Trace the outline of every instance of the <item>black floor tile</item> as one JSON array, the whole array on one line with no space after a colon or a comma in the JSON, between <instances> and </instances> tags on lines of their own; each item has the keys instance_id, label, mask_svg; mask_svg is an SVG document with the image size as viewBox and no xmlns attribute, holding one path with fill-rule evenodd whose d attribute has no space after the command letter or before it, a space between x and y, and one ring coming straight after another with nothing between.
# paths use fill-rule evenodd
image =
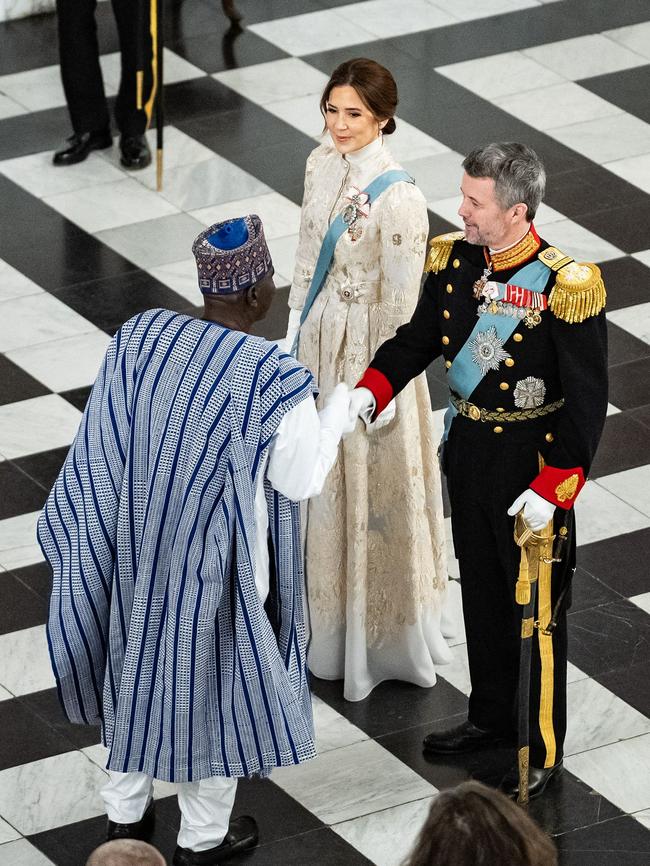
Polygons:
<instances>
[{"instance_id":1,"label":"black floor tile","mask_svg":"<svg viewBox=\"0 0 650 866\"><path fill-rule=\"evenodd\" d=\"M4 634L41 625L47 621L47 604L44 598L40 597L10 573L1 574L2 582L2 603L0 607L0 634Z\"/></svg>"},{"instance_id":2,"label":"black floor tile","mask_svg":"<svg viewBox=\"0 0 650 866\"><path fill-rule=\"evenodd\" d=\"M230 69L245 67L285 58L289 56L276 46L260 37L251 31L244 29L231 28L230 30L217 31L175 40L169 43L169 48L199 68L209 73L215 73Z\"/></svg>"},{"instance_id":3,"label":"black floor tile","mask_svg":"<svg viewBox=\"0 0 650 866\"><path fill-rule=\"evenodd\" d=\"M647 663L643 662L635 665L629 665L622 669L593 677L600 683L627 703L646 716L650 718L650 680Z\"/></svg>"},{"instance_id":4,"label":"black floor tile","mask_svg":"<svg viewBox=\"0 0 650 866\"><path fill-rule=\"evenodd\" d=\"M648 226L650 222L650 196L642 203L627 203L623 206L583 216L576 216L575 221L595 234L613 244L624 252L631 253L643 251L648 248Z\"/></svg>"},{"instance_id":5,"label":"black floor tile","mask_svg":"<svg viewBox=\"0 0 650 866\"><path fill-rule=\"evenodd\" d=\"M49 564L43 561L30 565L12 569L11 574L34 593L47 602L50 596L52 583L51 572Z\"/></svg>"},{"instance_id":6,"label":"black floor tile","mask_svg":"<svg viewBox=\"0 0 650 866\"><path fill-rule=\"evenodd\" d=\"M644 204L648 198L647 194L637 186L631 184L604 168L581 157L581 164L571 171L550 173L547 179L545 203L562 213L566 217L574 220L588 214L603 212L620 207L622 202Z\"/></svg>"},{"instance_id":7,"label":"black floor tile","mask_svg":"<svg viewBox=\"0 0 650 866\"><path fill-rule=\"evenodd\" d=\"M68 742L68 749L74 748L81 749L100 743L100 730L99 726L76 724L69 722L64 713L59 702L56 687L26 695L20 698L21 702L27 706L29 710L46 723Z\"/></svg>"},{"instance_id":8,"label":"black floor tile","mask_svg":"<svg viewBox=\"0 0 650 866\"><path fill-rule=\"evenodd\" d=\"M256 0L236 0L236 6L243 17L242 22L243 26L254 23L282 18L317 11L332 5L347 5L350 0L310 0L265 0L264 4Z\"/></svg>"},{"instance_id":9,"label":"black floor tile","mask_svg":"<svg viewBox=\"0 0 650 866\"><path fill-rule=\"evenodd\" d=\"M580 85L629 113L638 117L646 122L650 122L650 102L647 95L650 90L650 64L594 77L580 80Z\"/></svg>"},{"instance_id":10,"label":"black floor tile","mask_svg":"<svg viewBox=\"0 0 650 866\"><path fill-rule=\"evenodd\" d=\"M69 449L64 447L16 459L11 462L33 480L42 488L42 501L35 507L40 508L44 503L44 499L54 483Z\"/></svg>"},{"instance_id":11,"label":"black floor tile","mask_svg":"<svg viewBox=\"0 0 650 866\"><path fill-rule=\"evenodd\" d=\"M449 389L443 372L438 373L438 362L435 362L426 369L426 374L432 408L434 411L445 408L449 405Z\"/></svg>"},{"instance_id":12,"label":"black floor tile","mask_svg":"<svg viewBox=\"0 0 650 866\"><path fill-rule=\"evenodd\" d=\"M650 430L631 416L630 411L607 416L604 429L589 476L593 479L640 466L650 463Z\"/></svg>"},{"instance_id":13,"label":"black floor tile","mask_svg":"<svg viewBox=\"0 0 650 866\"><path fill-rule=\"evenodd\" d=\"M251 333L257 336L262 336L270 340L277 340L283 338L286 334L288 322L289 310L288 304L289 288L284 287L276 290L270 309L265 319L254 324Z\"/></svg>"},{"instance_id":14,"label":"black floor tile","mask_svg":"<svg viewBox=\"0 0 650 866\"><path fill-rule=\"evenodd\" d=\"M50 109L19 115L0 120L0 159L4 160L56 149L71 132L71 125L67 108L63 107L58 107Z\"/></svg>"},{"instance_id":15,"label":"black floor tile","mask_svg":"<svg viewBox=\"0 0 650 866\"><path fill-rule=\"evenodd\" d=\"M211 124L222 126L220 115L232 111L241 112L246 102L244 97L212 78L206 76L165 86L165 104L166 122L178 126L183 122L194 118L209 116Z\"/></svg>"},{"instance_id":16,"label":"black floor tile","mask_svg":"<svg viewBox=\"0 0 650 866\"><path fill-rule=\"evenodd\" d=\"M646 866L650 859L650 832L632 817L624 815L613 819L564 834L554 839L560 852L560 866L637 866Z\"/></svg>"},{"instance_id":17,"label":"black floor tile","mask_svg":"<svg viewBox=\"0 0 650 866\"><path fill-rule=\"evenodd\" d=\"M650 528L636 531L578 547L577 556L578 564L601 582L626 598L648 591L648 562L650 562Z\"/></svg>"},{"instance_id":18,"label":"black floor tile","mask_svg":"<svg viewBox=\"0 0 650 866\"><path fill-rule=\"evenodd\" d=\"M609 320L607 324L608 334L608 360L609 366L615 366L624 363L641 359L650 355L650 345L643 340L640 340L628 331L616 325ZM650 271L648 276L650 280Z\"/></svg>"},{"instance_id":19,"label":"black floor tile","mask_svg":"<svg viewBox=\"0 0 650 866\"><path fill-rule=\"evenodd\" d=\"M0 464L0 489L2 493L0 500L0 520L13 517L40 509L44 502L46 495L44 488L23 472L13 462L3 460Z\"/></svg>"},{"instance_id":20,"label":"black floor tile","mask_svg":"<svg viewBox=\"0 0 650 866\"><path fill-rule=\"evenodd\" d=\"M65 753L71 750L71 742L49 725L23 702L18 697L0 702L0 729L2 733L0 740L0 770Z\"/></svg>"},{"instance_id":21,"label":"black floor tile","mask_svg":"<svg viewBox=\"0 0 650 866\"><path fill-rule=\"evenodd\" d=\"M87 386L63 392L60 392L60 396L64 398L76 408L83 412L85 408L87 401L91 391L91 386Z\"/></svg>"},{"instance_id":22,"label":"black floor tile","mask_svg":"<svg viewBox=\"0 0 650 866\"><path fill-rule=\"evenodd\" d=\"M20 367L0 353L0 406L51 393L49 389L27 373Z\"/></svg>"},{"instance_id":23,"label":"black floor tile","mask_svg":"<svg viewBox=\"0 0 650 866\"><path fill-rule=\"evenodd\" d=\"M621 600L598 607L569 614L569 642L568 657L570 661L590 676L621 669L634 664L650 663L650 618L646 612L627 600Z\"/></svg>"},{"instance_id":24,"label":"black floor tile","mask_svg":"<svg viewBox=\"0 0 650 866\"><path fill-rule=\"evenodd\" d=\"M633 409L650 404L650 358L643 358L638 360L611 367L609 371L609 401L615 406L621 409Z\"/></svg>"},{"instance_id":25,"label":"black floor tile","mask_svg":"<svg viewBox=\"0 0 650 866\"><path fill-rule=\"evenodd\" d=\"M450 717L467 711L467 698L460 692L439 676L435 686L426 689L400 681L386 681L377 686L365 700L356 702L345 701L342 694L342 681L325 681L312 676L312 690L319 697L371 737L377 737Z\"/></svg>"},{"instance_id":26,"label":"black floor tile","mask_svg":"<svg viewBox=\"0 0 650 866\"><path fill-rule=\"evenodd\" d=\"M650 268L633 258L627 256L622 258L600 263L600 268L607 291L607 309L610 311L633 305L650 301Z\"/></svg>"},{"instance_id":27,"label":"black floor tile","mask_svg":"<svg viewBox=\"0 0 650 866\"><path fill-rule=\"evenodd\" d=\"M180 310L187 306L187 301L146 272L137 270L121 276L95 280L66 287L56 292L56 297L102 330L112 333L134 314L150 309L161 307L173 310Z\"/></svg>"},{"instance_id":28,"label":"black floor tile","mask_svg":"<svg viewBox=\"0 0 650 866\"><path fill-rule=\"evenodd\" d=\"M642 424L646 427L650 428L650 405L645 405L634 410L630 413L633 418Z\"/></svg>"},{"instance_id":29,"label":"black floor tile","mask_svg":"<svg viewBox=\"0 0 650 866\"><path fill-rule=\"evenodd\" d=\"M313 866L362 866L372 866L372 862L354 848L329 828L324 827L299 836L292 836L277 842L257 848L250 855L227 861L233 864L239 863L243 866L250 863L256 866Z\"/></svg>"},{"instance_id":30,"label":"black floor tile","mask_svg":"<svg viewBox=\"0 0 650 866\"><path fill-rule=\"evenodd\" d=\"M610 587L604 584L579 565L573 577L571 588L571 600L570 609L572 613L593 608L616 601L621 601L621 595Z\"/></svg>"},{"instance_id":31,"label":"black floor tile","mask_svg":"<svg viewBox=\"0 0 650 866\"><path fill-rule=\"evenodd\" d=\"M548 833L553 836L617 817L622 814L619 809L565 769L559 776L552 780L543 796L531 802L528 808L529 815Z\"/></svg>"},{"instance_id":32,"label":"black floor tile","mask_svg":"<svg viewBox=\"0 0 650 866\"><path fill-rule=\"evenodd\" d=\"M457 230L457 227L436 213L431 210L428 210L429 232L429 236L432 237L441 234Z\"/></svg>"}]
</instances>

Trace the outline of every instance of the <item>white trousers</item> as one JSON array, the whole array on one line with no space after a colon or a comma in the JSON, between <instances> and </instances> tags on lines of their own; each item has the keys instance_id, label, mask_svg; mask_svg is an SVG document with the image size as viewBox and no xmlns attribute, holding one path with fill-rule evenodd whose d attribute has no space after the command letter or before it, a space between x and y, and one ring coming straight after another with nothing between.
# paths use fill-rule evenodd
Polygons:
<instances>
[{"instance_id":1,"label":"white trousers","mask_svg":"<svg viewBox=\"0 0 650 866\"><path fill-rule=\"evenodd\" d=\"M194 782L178 783L177 794L181 817L181 823L177 841L179 846L198 852L218 846L223 840L227 832L236 792L237 778L213 777ZM120 773L108 770L109 779L100 791L108 818L115 823L135 823L142 818L153 793L153 778L142 772Z\"/></svg>"}]
</instances>

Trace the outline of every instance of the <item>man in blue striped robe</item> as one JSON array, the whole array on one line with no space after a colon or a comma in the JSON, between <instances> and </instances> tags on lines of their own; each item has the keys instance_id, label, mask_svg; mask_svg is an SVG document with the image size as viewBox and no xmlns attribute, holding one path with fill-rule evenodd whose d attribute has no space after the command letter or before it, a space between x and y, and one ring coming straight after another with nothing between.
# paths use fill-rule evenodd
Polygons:
<instances>
[{"instance_id":1,"label":"man in blue striped robe","mask_svg":"<svg viewBox=\"0 0 650 866\"><path fill-rule=\"evenodd\" d=\"M274 344L248 334L253 323L265 316L273 296L272 264L259 218L251 216L207 228L194 243L200 286L206 300L203 320L157 308L136 316L121 327L110 344L76 436L38 523L38 537L54 575L47 634L60 699L71 721L101 725L110 780L102 791L109 819L109 838L150 836L153 826L152 778L178 782L182 822L174 865L213 864L258 841L254 820L246 817L229 822L238 777L269 773L273 767L296 764L314 756L314 734L306 667L302 558L298 500L319 493L348 421L348 395L344 385L317 414L311 373Z\"/></svg>"}]
</instances>

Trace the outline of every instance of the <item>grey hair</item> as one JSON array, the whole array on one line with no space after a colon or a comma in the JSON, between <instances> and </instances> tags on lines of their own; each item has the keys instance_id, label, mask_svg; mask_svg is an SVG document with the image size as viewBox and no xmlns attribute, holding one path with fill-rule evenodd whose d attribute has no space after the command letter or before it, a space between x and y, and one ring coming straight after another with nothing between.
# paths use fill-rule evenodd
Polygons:
<instances>
[{"instance_id":1,"label":"grey hair","mask_svg":"<svg viewBox=\"0 0 650 866\"><path fill-rule=\"evenodd\" d=\"M477 178L492 178L495 182L495 195L502 208L506 210L518 203L524 203L527 207L526 217L529 222L533 220L544 196L546 180L546 174L543 163L534 150L526 145L514 142L492 143L475 148L464 160L462 164L464 169L469 176Z\"/></svg>"}]
</instances>

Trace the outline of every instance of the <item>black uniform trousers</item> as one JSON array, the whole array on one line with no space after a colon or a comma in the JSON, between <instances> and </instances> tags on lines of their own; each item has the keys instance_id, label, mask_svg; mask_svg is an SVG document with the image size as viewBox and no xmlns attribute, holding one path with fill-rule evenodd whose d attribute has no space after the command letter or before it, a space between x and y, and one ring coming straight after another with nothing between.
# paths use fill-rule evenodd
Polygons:
<instances>
[{"instance_id":1,"label":"black uniform trousers","mask_svg":"<svg viewBox=\"0 0 650 866\"><path fill-rule=\"evenodd\" d=\"M469 720L479 727L516 735L522 608L514 600L521 553L513 538L514 519L507 516L506 511L539 472L539 452L549 426L544 420L503 424L503 433L494 433L494 425L458 417L454 420L444 452L443 467L446 471L452 512L452 530L459 567L472 689L469 702ZM566 723L567 624L565 607L551 638L535 629L530 684L530 764L539 768L551 766L562 758ZM537 602L554 604L568 574L575 566L575 539L572 511L568 516L569 535L562 563L553 566L550 583L539 581ZM556 509L556 523L568 517L561 509Z\"/></svg>"},{"instance_id":2,"label":"black uniform trousers","mask_svg":"<svg viewBox=\"0 0 650 866\"><path fill-rule=\"evenodd\" d=\"M97 0L57 0L60 63L62 80L73 129L76 135L109 128L110 122L100 65L95 14ZM115 119L120 132L127 136L140 135L146 130L147 118L145 111L136 109L136 72L139 56L138 44L142 44L142 58L144 70L143 89L143 102L147 100L151 91L153 79L151 63L152 57L152 42L149 30L149 6L146 2L146 19L139 34L136 0L111 0L117 25L121 55L121 81L115 107Z\"/></svg>"}]
</instances>

